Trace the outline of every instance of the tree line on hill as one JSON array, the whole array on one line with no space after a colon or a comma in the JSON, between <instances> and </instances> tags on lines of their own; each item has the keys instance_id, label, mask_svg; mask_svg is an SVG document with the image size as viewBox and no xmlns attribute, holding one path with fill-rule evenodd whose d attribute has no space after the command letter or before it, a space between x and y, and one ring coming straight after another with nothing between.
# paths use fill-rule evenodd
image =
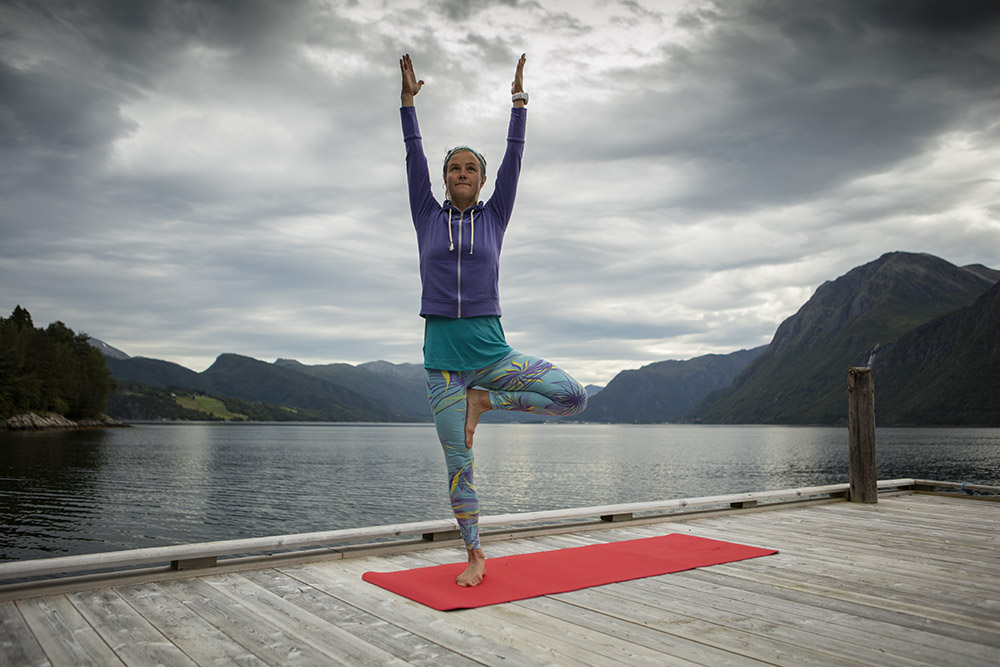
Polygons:
<instances>
[{"instance_id":1,"label":"tree line on hill","mask_svg":"<svg viewBox=\"0 0 1000 667\"><path fill-rule=\"evenodd\" d=\"M47 328L35 328L29 312L18 304L9 318L0 318L0 419L31 412L57 414L72 420L99 419L105 411L107 400L115 385L101 353L91 345L86 334L76 334L60 321L49 324Z\"/></svg>"}]
</instances>

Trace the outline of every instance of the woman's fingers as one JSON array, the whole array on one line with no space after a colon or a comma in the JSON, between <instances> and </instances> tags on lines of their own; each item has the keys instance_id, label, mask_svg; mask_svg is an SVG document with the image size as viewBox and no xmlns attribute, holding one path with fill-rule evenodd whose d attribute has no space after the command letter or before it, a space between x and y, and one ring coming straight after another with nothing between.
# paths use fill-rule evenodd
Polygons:
<instances>
[{"instance_id":1,"label":"woman's fingers","mask_svg":"<svg viewBox=\"0 0 1000 667\"><path fill-rule=\"evenodd\" d=\"M512 82L511 93L523 92L523 70L526 59L526 54L522 54L517 64L514 81Z\"/></svg>"},{"instance_id":2,"label":"woman's fingers","mask_svg":"<svg viewBox=\"0 0 1000 667\"><path fill-rule=\"evenodd\" d=\"M400 66L402 75L404 92L416 95L424 83L422 80L417 80L413 68L412 61L409 54L405 54L400 60Z\"/></svg>"}]
</instances>

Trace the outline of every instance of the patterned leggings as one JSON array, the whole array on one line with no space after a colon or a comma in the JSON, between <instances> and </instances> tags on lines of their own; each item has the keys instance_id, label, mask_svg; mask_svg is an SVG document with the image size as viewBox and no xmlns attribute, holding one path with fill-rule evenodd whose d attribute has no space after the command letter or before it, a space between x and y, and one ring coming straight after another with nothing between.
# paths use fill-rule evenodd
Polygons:
<instances>
[{"instance_id":1,"label":"patterned leggings","mask_svg":"<svg viewBox=\"0 0 1000 667\"><path fill-rule=\"evenodd\" d=\"M486 369L464 371L426 370L428 393L438 435L445 454L451 503L466 547L471 550L480 548L478 525L479 502L474 483L472 450L465 447L466 393L469 388L480 387L489 390L492 409L528 412L567 416L581 412L587 405L587 395L581 384L563 371L543 359L513 352Z\"/></svg>"}]
</instances>

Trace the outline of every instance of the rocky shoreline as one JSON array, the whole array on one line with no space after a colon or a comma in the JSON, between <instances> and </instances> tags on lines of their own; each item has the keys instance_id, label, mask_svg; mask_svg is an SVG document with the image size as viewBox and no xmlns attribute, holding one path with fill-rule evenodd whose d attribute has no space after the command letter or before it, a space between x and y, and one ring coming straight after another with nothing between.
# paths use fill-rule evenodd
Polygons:
<instances>
[{"instance_id":1,"label":"rocky shoreline","mask_svg":"<svg viewBox=\"0 0 1000 667\"><path fill-rule=\"evenodd\" d=\"M0 421L0 430L15 431L28 431L66 429L108 428L129 427L126 423L111 418L106 415L99 419L70 420L58 414L50 414L42 416L34 413L24 413Z\"/></svg>"}]
</instances>

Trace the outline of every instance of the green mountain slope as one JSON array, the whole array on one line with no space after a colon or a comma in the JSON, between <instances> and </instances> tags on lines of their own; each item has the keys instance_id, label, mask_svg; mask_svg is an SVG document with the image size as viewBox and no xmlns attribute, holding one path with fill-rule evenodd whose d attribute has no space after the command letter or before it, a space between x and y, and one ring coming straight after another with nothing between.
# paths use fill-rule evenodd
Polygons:
<instances>
[{"instance_id":1,"label":"green mountain slope","mask_svg":"<svg viewBox=\"0 0 1000 667\"><path fill-rule=\"evenodd\" d=\"M819 287L811 299L779 327L768 349L738 376L730 390L711 397L688 415L710 423L748 423L831 424L844 422L846 412L846 371L850 366L867 365L871 355L921 324L971 304L992 285L988 278L930 255L896 252L885 255Z\"/></svg>"},{"instance_id":2,"label":"green mountain slope","mask_svg":"<svg viewBox=\"0 0 1000 667\"><path fill-rule=\"evenodd\" d=\"M233 354L224 354L219 356L214 364L203 373L209 388L215 394L263 402L268 404L313 410L333 421L406 421L406 417L400 413L382 406L356 392L292 370L247 357Z\"/></svg>"},{"instance_id":3,"label":"green mountain slope","mask_svg":"<svg viewBox=\"0 0 1000 667\"><path fill-rule=\"evenodd\" d=\"M902 336L884 351L879 352L872 365L875 381L877 422L885 424L954 425L1000 425L1000 283L996 283L972 305L927 323Z\"/></svg>"},{"instance_id":4,"label":"green mountain slope","mask_svg":"<svg viewBox=\"0 0 1000 667\"><path fill-rule=\"evenodd\" d=\"M273 419L298 412L307 420L395 422L419 420L394 408L391 403L372 399L362 393L297 370L234 354L224 354L219 356L213 365L200 374L173 363L145 358L105 359L113 377L120 383L156 388L170 387L210 394L222 401L239 400L285 410L277 413L241 403L233 411L244 415L250 409L252 419ZM148 417L158 404L151 397L154 392L144 392L141 405L137 396L126 399L122 397L112 403L121 413L120 418L131 418L140 412ZM158 415L167 418L179 418L172 408L170 414ZM183 418L190 418L190 413L184 413Z\"/></svg>"},{"instance_id":5,"label":"green mountain slope","mask_svg":"<svg viewBox=\"0 0 1000 667\"><path fill-rule=\"evenodd\" d=\"M737 374L767 348L763 346L752 350L743 350L726 355L707 355L684 361L671 360L658 362L637 369L625 370L616 375L600 393L590 399L586 411L567 420L612 423L649 423L678 421L690 410L713 391L730 386Z\"/></svg>"},{"instance_id":6,"label":"green mountain slope","mask_svg":"<svg viewBox=\"0 0 1000 667\"><path fill-rule=\"evenodd\" d=\"M423 379L417 380L401 376L389 377L366 370L363 365L358 367L343 363L320 365L306 365L294 360L279 359L274 364L279 367L289 369L326 382L334 386L356 392L381 406L385 406L413 421L430 421L431 415L426 396L426 384Z\"/></svg>"},{"instance_id":7,"label":"green mountain slope","mask_svg":"<svg viewBox=\"0 0 1000 667\"><path fill-rule=\"evenodd\" d=\"M207 383L202 375L175 363L154 359L139 357L118 358L106 356L105 361L114 378L121 383L132 383L155 387L180 387L194 390L207 391Z\"/></svg>"}]
</instances>

